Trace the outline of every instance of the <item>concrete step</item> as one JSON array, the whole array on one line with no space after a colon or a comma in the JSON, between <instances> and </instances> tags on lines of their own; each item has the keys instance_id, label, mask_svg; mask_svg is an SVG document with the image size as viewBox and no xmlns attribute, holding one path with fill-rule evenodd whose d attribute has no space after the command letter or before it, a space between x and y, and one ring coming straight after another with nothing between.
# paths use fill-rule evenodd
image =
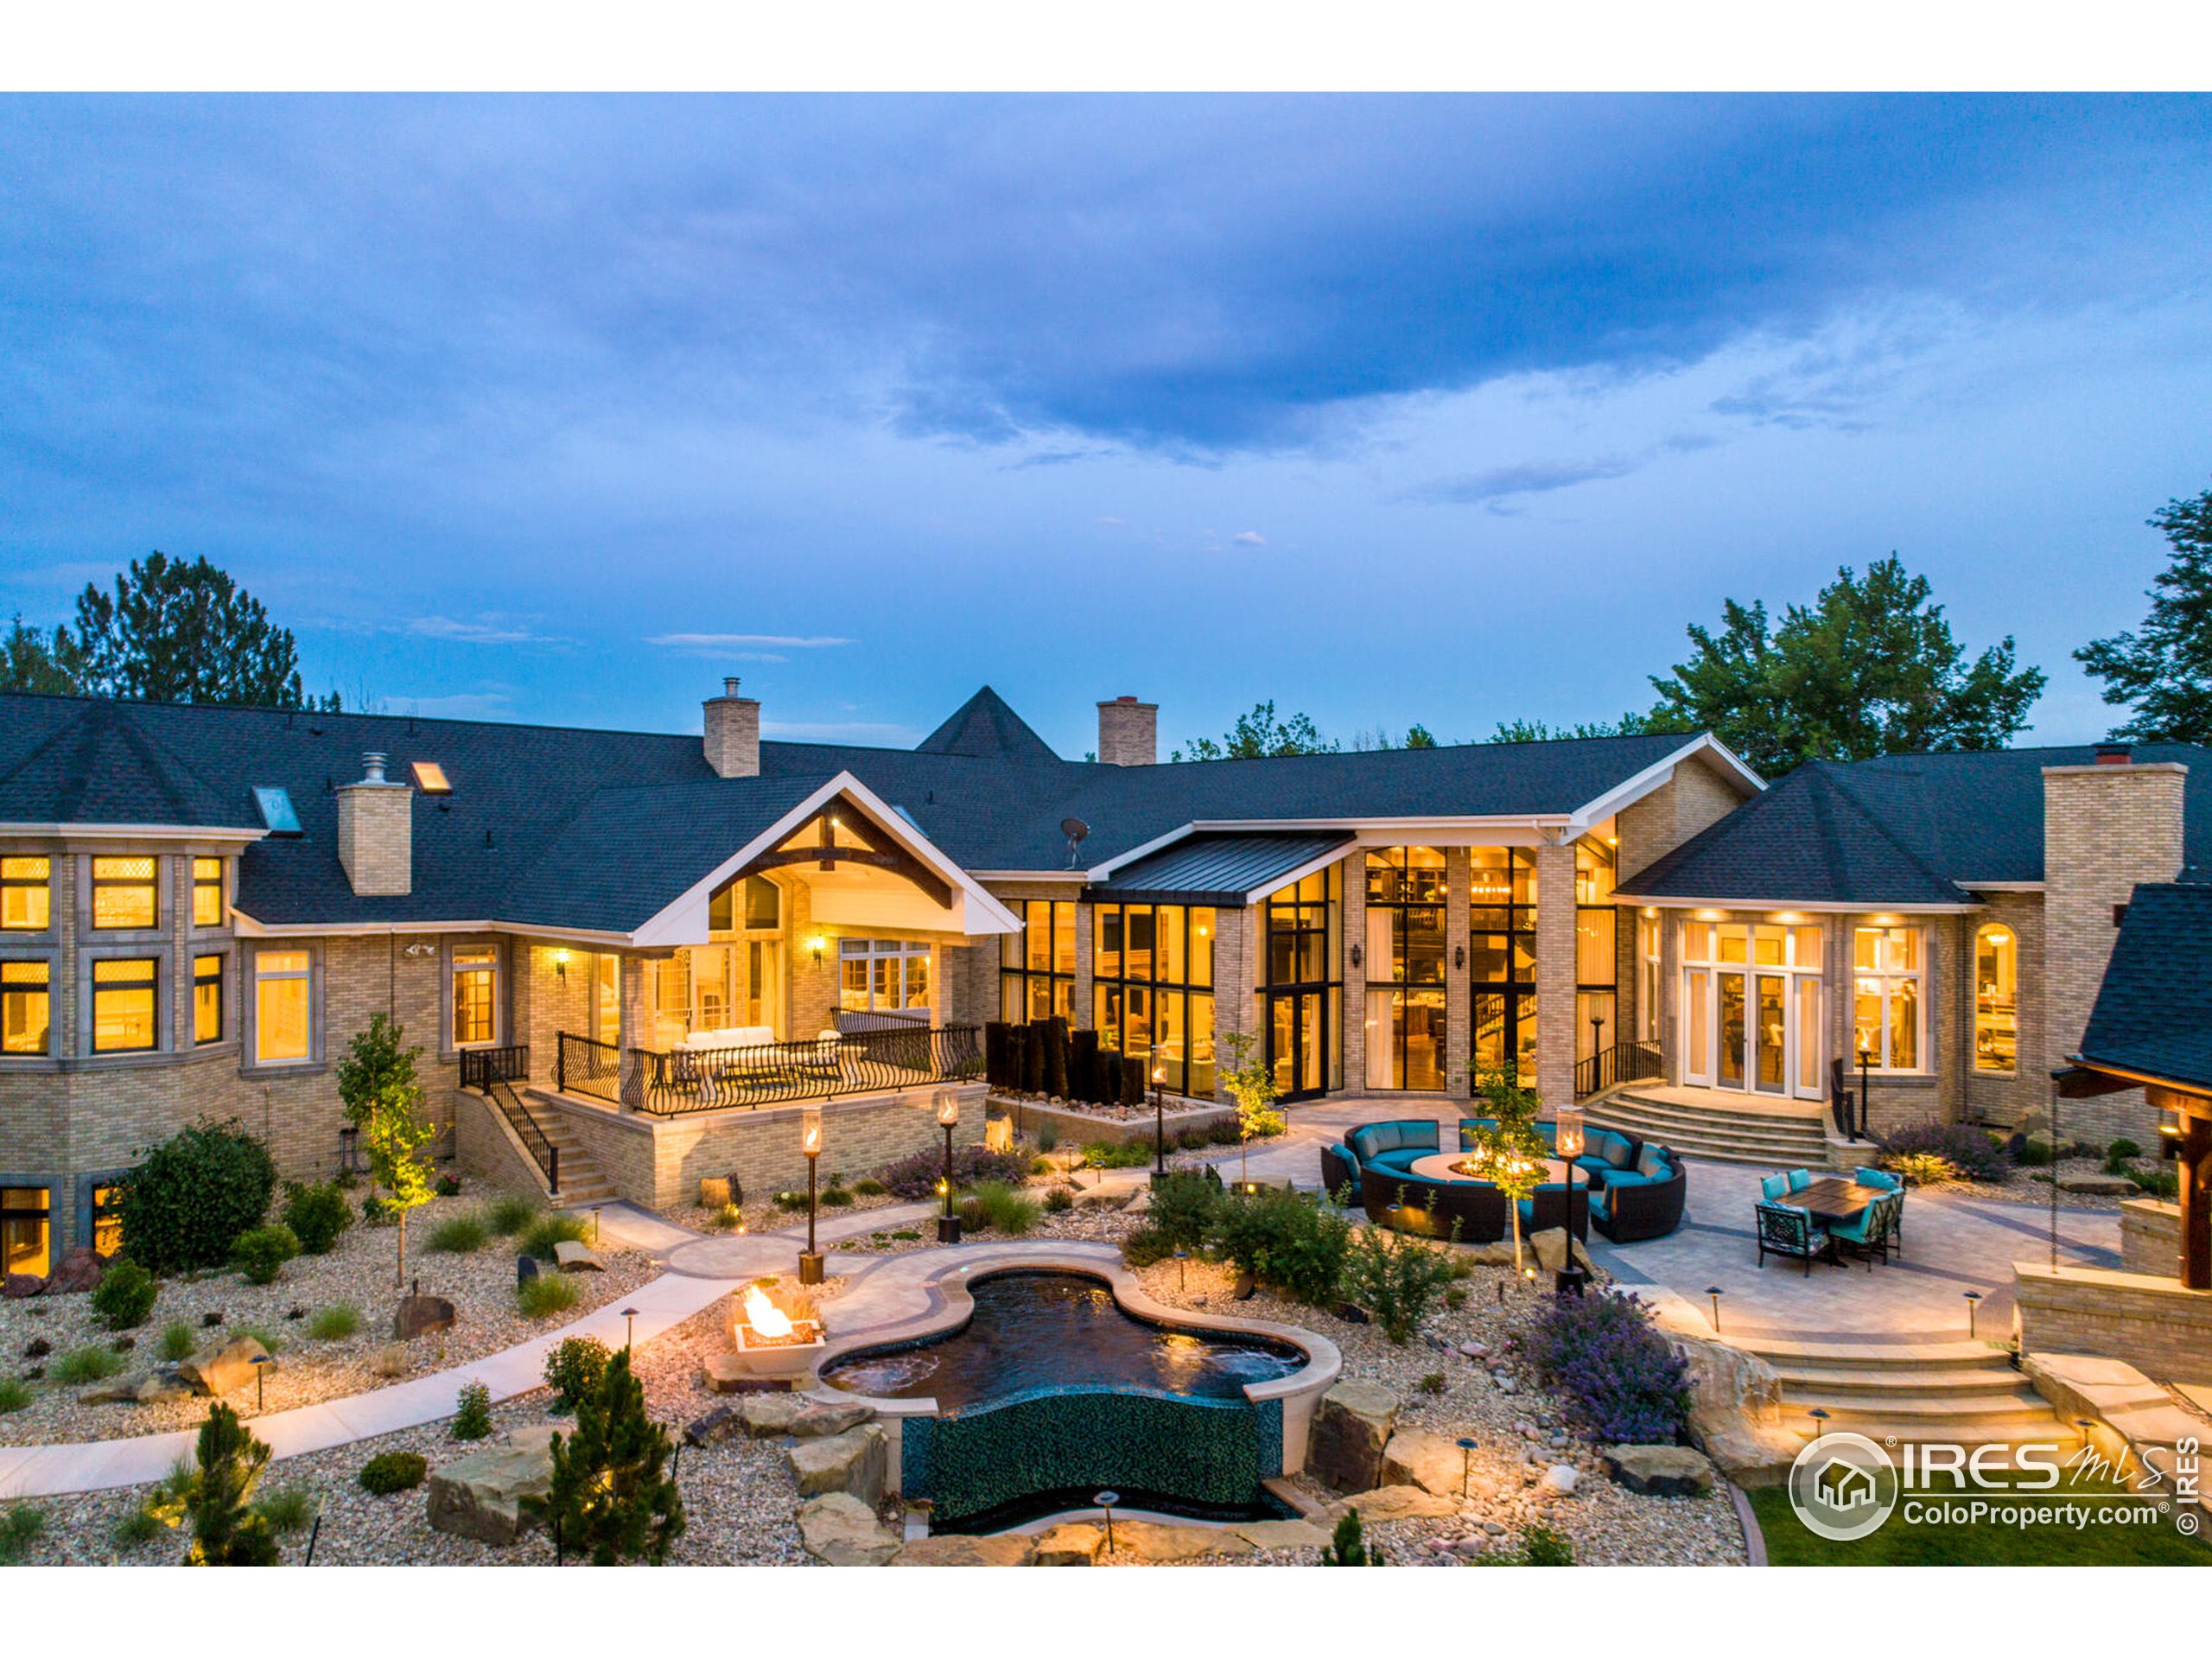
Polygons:
<instances>
[{"instance_id":1,"label":"concrete step","mask_svg":"<svg viewBox=\"0 0 2212 1659\"><path fill-rule=\"evenodd\" d=\"M1661 1134L1677 1133L1758 1144L1824 1148L1827 1141L1818 1121L1811 1120L1726 1118L1687 1109L1610 1102L1585 1113L1589 1121L1643 1124Z\"/></svg>"},{"instance_id":2,"label":"concrete step","mask_svg":"<svg viewBox=\"0 0 2212 1659\"><path fill-rule=\"evenodd\" d=\"M1901 1445L1960 1445L1970 1449L1986 1446L2012 1448L2031 1445L2058 1447L2062 1459L2078 1444L2078 1435L2047 1414L2040 1424L1994 1425L1974 1427L1944 1427L1923 1420L1868 1418L1845 1422L1832 1420L1825 1427L1825 1432L1847 1432L1861 1435L1891 1450ZM1800 1417L1790 1422L1791 1431L1808 1442L1815 1437L1811 1420ZM1994 1460L1999 1467L2009 1466L2007 1458L2000 1452Z\"/></svg>"},{"instance_id":3,"label":"concrete step","mask_svg":"<svg viewBox=\"0 0 2212 1659\"><path fill-rule=\"evenodd\" d=\"M1731 1345L1760 1357L1778 1368L1788 1363L1840 1369L1916 1371L1955 1368L1973 1368L2012 1372L2009 1360L2003 1351L1976 1341L1915 1344L1859 1344L1824 1343L1769 1337L1749 1336L1727 1338Z\"/></svg>"},{"instance_id":4,"label":"concrete step","mask_svg":"<svg viewBox=\"0 0 2212 1659\"><path fill-rule=\"evenodd\" d=\"M1963 1366L1910 1371L1870 1369L1866 1370L1777 1364L1775 1368L1788 1397L1838 1395L1890 1397L1906 1387L1923 1395L1977 1395L2013 1392L2007 1385L2015 1376L2008 1366L1989 1368Z\"/></svg>"},{"instance_id":5,"label":"concrete step","mask_svg":"<svg viewBox=\"0 0 2212 1659\"><path fill-rule=\"evenodd\" d=\"M1727 1103L1727 1091L1716 1091L1718 1097L1709 1103L1707 1100L1683 1101L1642 1092L1631 1085L1592 1104L1625 1104L1642 1110L1693 1115L1714 1121L1751 1125L1809 1126L1816 1130L1825 1119L1827 1108L1821 1103L1774 1101L1770 1104L1760 1096L1761 1104L1737 1106Z\"/></svg>"},{"instance_id":6,"label":"concrete step","mask_svg":"<svg viewBox=\"0 0 2212 1659\"><path fill-rule=\"evenodd\" d=\"M1817 1406L1829 1412L1831 1427L1853 1427L1860 1420L1907 1422L1951 1428L2054 1424L2056 1420L2050 1404L2031 1391L1952 1394L1899 1388L1874 1395L1813 1390L1785 1390L1789 1414L1802 1416Z\"/></svg>"}]
</instances>

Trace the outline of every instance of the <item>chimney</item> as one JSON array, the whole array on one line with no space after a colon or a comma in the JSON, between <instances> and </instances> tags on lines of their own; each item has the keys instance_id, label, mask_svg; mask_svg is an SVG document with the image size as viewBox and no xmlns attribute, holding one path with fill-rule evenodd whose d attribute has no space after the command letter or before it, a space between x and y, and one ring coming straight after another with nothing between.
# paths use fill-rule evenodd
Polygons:
<instances>
[{"instance_id":1,"label":"chimney","mask_svg":"<svg viewBox=\"0 0 2212 1659\"><path fill-rule=\"evenodd\" d=\"M2124 766L2132 762L2132 745L2121 742L2101 742L2094 746L2094 763L2100 766Z\"/></svg>"},{"instance_id":2,"label":"chimney","mask_svg":"<svg viewBox=\"0 0 2212 1659\"><path fill-rule=\"evenodd\" d=\"M1140 702L1135 696L1123 696L1097 703L1098 728L1097 760L1103 764L1118 766L1150 766L1156 762L1157 704Z\"/></svg>"},{"instance_id":3,"label":"chimney","mask_svg":"<svg viewBox=\"0 0 2212 1659\"><path fill-rule=\"evenodd\" d=\"M409 784L387 780L385 774L386 755L372 751L363 755L364 775L359 781L337 788L339 857L354 893L361 896L404 895L411 892L411 805L414 791Z\"/></svg>"},{"instance_id":4,"label":"chimney","mask_svg":"<svg viewBox=\"0 0 2212 1659\"><path fill-rule=\"evenodd\" d=\"M719 778L757 777L760 772L759 701L739 696L740 680L734 676L724 679L723 695L704 701L704 751L708 763Z\"/></svg>"}]
</instances>

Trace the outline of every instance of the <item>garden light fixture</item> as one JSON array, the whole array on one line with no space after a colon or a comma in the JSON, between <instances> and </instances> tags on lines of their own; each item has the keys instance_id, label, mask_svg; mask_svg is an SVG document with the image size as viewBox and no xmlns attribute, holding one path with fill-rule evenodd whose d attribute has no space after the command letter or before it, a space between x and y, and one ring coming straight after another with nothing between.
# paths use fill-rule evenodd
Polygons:
<instances>
[{"instance_id":1,"label":"garden light fixture","mask_svg":"<svg viewBox=\"0 0 2212 1659\"><path fill-rule=\"evenodd\" d=\"M1713 1331L1717 1337L1720 1332L1719 1307L1720 1297L1725 1294L1723 1287L1710 1285L1706 1291L1711 1304L1711 1316Z\"/></svg>"},{"instance_id":2,"label":"garden light fixture","mask_svg":"<svg viewBox=\"0 0 2212 1659\"><path fill-rule=\"evenodd\" d=\"M257 1415L263 1409L264 1402L264 1384L267 1370L273 1363L272 1357L264 1352L254 1357L251 1362L254 1369L257 1395L256 1408Z\"/></svg>"},{"instance_id":3,"label":"garden light fixture","mask_svg":"<svg viewBox=\"0 0 2212 1659\"><path fill-rule=\"evenodd\" d=\"M1461 1437L1455 1442L1463 1453L1463 1468L1462 1497L1463 1503L1467 1499L1471 1476L1471 1452L1478 1443L1471 1437Z\"/></svg>"},{"instance_id":4,"label":"garden light fixture","mask_svg":"<svg viewBox=\"0 0 2212 1659\"><path fill-rule=\"evenodd\" d=\"M823 1147L822 1110L819 1103L809 1103L802 1109L802 1149L808 1166L808 1225L806 1248L799 1258L798 1274L801 1285L818 1285L823 1281L823 1259L817 1245L817 1163Z\"/></svg>"},{"instance_id":5,"label":"garden light fixture","mask_svg":"<svg viewBox=\"0 0 2212 1659\"><path fill-rule=\"evenodd\" d=\"M2082 1433L2082 1452L2085 1456L2090 1450L2092 1432L2094 1426L2094 1421L2084 1416L2075 1420L2075 1425Z\"/></svg>"},{"instance_id":6,"label":"garden light fixture","mask_svg":"<svg viewBox=\"0 0 2212 1659\"><path fill-rule=\"evenodd\" d=\"M634 1321L639 1311L633 1306L625 1308L620 1312L626 1321L626 1351L632 1350L634 1343Z\"/></svg>"},{"instance_id":7,"label":"garden light fixture","mask_svg":"<svg viewBox=\"0 0 2212 1659\"><path fill-rule=\"evenodd\" d=\"M1178 1268L1179 1294L1186 1289L1186 1263L1189 1252L1185 1249L1178 1249L1173 1254Z\"/></svg>"},{"instance_id":8,"label":"garden light fixture","mask_svg":"<svg viewBox=\"0 0 2212 1659\"><path fill-rule=\"evenodd\" d=\"M1106 1532L1106 1552L1111 1555L1115 1550L1112 1516L1112 1506L1120 1502L1120 1493L1109 1490L1096 1493L1093 1501L1103 1510Z\"/></svg>"},{"instance_id":9,"label":"garden light fixture","mask_svg":"<svg viewBox=\"0 0 2212 1659\"><path fill-rule=\"evenodd\" d=\"M1155 1043L1151 1050L1153 1064L1151 1073L1152 1090L1155 1111L1155 1182L1166 1173L1164 1157L1164 1068L1160 1060L1160 1046Z\"/></svg>"},{"instance_id":10,"label":"garden light fixture","mask_svg":"<svg viewBox=\"0 0 2212 1659\"><path fill-rule=\"evenodd\" d=\"M1976 1290L1970 1290L1962 1294L1967 1303L1969 1319L1969 1339L1977 1339L1977 1326L1978 1306L1983 1294Z\"/></svg>"}]
</instances>

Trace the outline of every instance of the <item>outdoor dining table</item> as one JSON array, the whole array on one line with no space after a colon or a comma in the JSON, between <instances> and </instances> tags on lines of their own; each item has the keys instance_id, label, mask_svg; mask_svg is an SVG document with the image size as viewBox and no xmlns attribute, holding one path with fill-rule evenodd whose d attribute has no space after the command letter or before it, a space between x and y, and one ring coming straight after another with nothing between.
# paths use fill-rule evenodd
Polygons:
<instances>
[{"instance_id":1,"label":"outdoor dining table","mask_svg":"<svg viewBox=\"0 0 2212 1659\"><path fill-rule=\"evenodd\" d=\"M1873 1202L1888 1195L1882 1190L1842 1177L1827 1177L1812 1181L1808 1185L1787 1196L1782 1202L1807 1211L1815 1220L1827 1225L1851 1221ZM1832 1233L1827 1239L1827 1261L1840 1261L1840 1243Z\"/></svg>"}]
</instances>

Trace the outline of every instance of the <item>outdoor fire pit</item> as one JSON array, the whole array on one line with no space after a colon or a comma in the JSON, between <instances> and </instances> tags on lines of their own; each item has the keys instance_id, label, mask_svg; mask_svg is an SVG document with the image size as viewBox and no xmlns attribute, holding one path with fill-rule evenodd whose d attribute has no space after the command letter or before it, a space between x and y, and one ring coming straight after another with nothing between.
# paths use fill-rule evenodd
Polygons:
<instances>
[{"instance_id":1,"label":"outdoor fire pit","mask_svg":"<svg viewBox=\"0 0 2212 1659\"><path fill-rule=\"evenodd\" d=\"M810 1370L816 1352L824 1344L823 1327L819 1319L798 1316L779 1306L761 1284L749 1285L739 1298L739 1317L733 1325L738 1364L741 1370L757 1376L797 1375Z\"/></svg>"}]
</instances>

